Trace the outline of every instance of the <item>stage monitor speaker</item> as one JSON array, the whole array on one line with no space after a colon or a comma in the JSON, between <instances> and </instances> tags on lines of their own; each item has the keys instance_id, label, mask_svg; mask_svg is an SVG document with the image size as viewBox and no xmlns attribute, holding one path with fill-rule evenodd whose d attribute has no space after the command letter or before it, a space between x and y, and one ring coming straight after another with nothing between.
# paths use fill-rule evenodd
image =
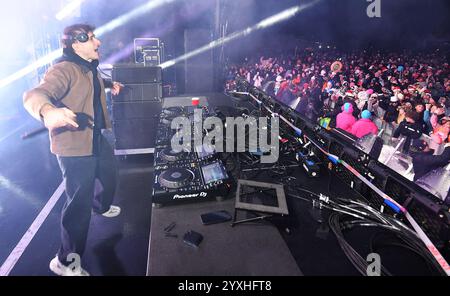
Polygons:
<instances>
[{"instance_id":1,"label":"stage monitor speaker","mask_svg":"<svg viewBox=\"0 0 450 296\"><path fill-rule=\"evenodd\" d=\"M154 101L161 102L162 94L162 83L149 83L147 84L125 84L125 86L117 96L112 96L112 102L133 102Z\"/></svg>"},{"instance_id":2,"label":"stage monitor speaker","mask_svg":"<svg viewBox=\"0 0 450 296\"><path fill-rule=\"evenodd\" d=\"M190 93L209 92L213 90L213 57L212 48L202 53L197 55L185 61L185 71L184 75L185 79L185 92ZM211 32L207 29L187 29L184 33L184 41L185 53L187 54L211 42Z\"/></svg>"},{"instance_id":3,"label":"stage monitor speaker","mask_svg":"<svg viewBox=\"0 0 450 296\"><path fill-rule=\"evenodd\" d=\"M145 66L138 64L117 64L113 65L112 74L112 80L119 82L125 85L128 84L139 84L158 83L162 83L162 71L161 67L155 66Z\"/></svg>"},{"instance_id":4,"label":"stage monitor speaker","mask_svg":"<svg viewBox=\"0 0 450 296\"><path fill-rule=\"evenodd\" d=\"M157 118L146 118L144 119L136 119L114 120L113 123L113 130L115 138L115 150L127 150L134 149L155 148L155 143L157 122Z\"/></svg>"}]
</instances>

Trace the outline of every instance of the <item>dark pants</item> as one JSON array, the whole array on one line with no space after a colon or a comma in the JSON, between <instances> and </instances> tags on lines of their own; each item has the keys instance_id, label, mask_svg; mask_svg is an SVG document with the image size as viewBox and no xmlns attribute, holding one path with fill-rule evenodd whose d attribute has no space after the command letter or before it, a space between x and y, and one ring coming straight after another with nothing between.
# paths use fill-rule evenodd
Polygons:
<instances>
[{"instance_id":1,"label":"dark pants","mask_svg":"<svg viewBox=\"0 0 450 296\"><path fill-rule=\"evenodd\" d=\"M111 204L115 193L117 176L117 171L114 154L113 150L105 138L100 135L98 154L94 156L72 157L58 157L58 161L64 178L65 186L65 193L67 198L62 211L61 222L61 246L58 252L59 259L62 263L67 265L71 263L67 261L67 255L71 253L75 253L81 256L84 252L92 210L97 213L103 213L109 210ZM94 196L96 178L102 183L103 191L99 194Z\"/></svg>"}]
</instances>

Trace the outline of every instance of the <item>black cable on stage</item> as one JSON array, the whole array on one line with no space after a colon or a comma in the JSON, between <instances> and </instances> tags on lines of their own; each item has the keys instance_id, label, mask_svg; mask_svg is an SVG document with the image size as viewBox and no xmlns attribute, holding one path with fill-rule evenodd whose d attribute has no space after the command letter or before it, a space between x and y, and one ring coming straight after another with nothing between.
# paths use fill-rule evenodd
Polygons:
<instances>
[{"instance_id":1,"label":"black cable on stage","mask_svg":"<svg viewBox=\"0 0 450 296\"><path fill-rule=\"evenodd\" d=\"M289 191L285 195L292 197L308 202L312 202L313 206L318 206L335 212L329 217L329 225L335 235L342 250L349 260L362 275L367 275L368 262L363 258L359 254L345 239L344 232L357 227L367 227L384 229L399 239L404 244L398 243L398 246L405 248L413 252L425 260L429 268L438 271L439 274L446 275L440 266L426 248L426 247L414 232L401 222L390 216L385 215L372 208L371 206L347 199L340 198L335 201L330 200L326 197L298 186L289 186L288 188L307 193L310 197L308 198L294 194ZM381 275L389 275L393 274L385 267L381 265ZM348 220L344 220L345 217L352 217L358 219ZM370 251L374 251L372 245ZM388 245L394 243L386 243Z\"/></svg>"},{"instance_id":2,"label":"black cable on stage","mask_svg":"<svg viewBox=\"0 0 450 296\"><path fill-rule=\"evenodd\" d=\"M399 222L389 216L385 216L385 217L391 225L381 223L376 221L356 220L345 221L341 222L342 214L334 214L333 218L330 217L330 227L335 233L342 248L350 260L361 273L364 274L367 267L367 262L363 259L358 257L351 246L346 241L342 232L357 227L372 227L381 228L387 230L398 238L404 244L399 244L397 245L411 250L425 260L430 268L432 267L442 275L446 275L444 271L440 267L440 266L426 248L426 246L420 241L415 233L410 230L405 231L405 229L398 228L395 224L399 225ZM378 217L370 217L373 219L378 219ZM383 271L388 273L387 268Z\"/></svg>"},{"instance_id":3,"label":"black cable on stage","mask_svg":"<svg viewBox=\"0 0 450 296\"><path fill-rule=\"evenodd\" d=\"M435 260L429 260L425 257L428 252L424 253L421 249L418 249L406 242L400 236L396 235L389 234L392 238L393 235L396 239L396 241L392 240L390 241L385 237L383 239L383 241L377 241L377 238L383 236L387 236L389 235L383 232L377 232L370 238L369 248L370 252L376 252L380 249L384 247L388 247L388 246L400 248L408 250L413 253L422 258L422 259L426 264L430 272L434 272L436 270L436 266L432 264ZM399 241L403 241L405 243L399 243Z\"/></svg>"},{"instance_id":4,"label":"black cable on stage","mask_svg":"<svg viewBox=\"0 0 450 296\"><path fill-rule=\"evenodd\" d=\"M333 213L329 218L329 225L331 229L335 235L342 250L349 260L359 272L363 275L367 275L368 262L363 258L359 254L347 241L344 236L342 230L340 223L340 220L343 216L343 214ZM380 267L381 275L386 275L390 276L392 275L382 264Z\"/></svg>"}]
</instances>

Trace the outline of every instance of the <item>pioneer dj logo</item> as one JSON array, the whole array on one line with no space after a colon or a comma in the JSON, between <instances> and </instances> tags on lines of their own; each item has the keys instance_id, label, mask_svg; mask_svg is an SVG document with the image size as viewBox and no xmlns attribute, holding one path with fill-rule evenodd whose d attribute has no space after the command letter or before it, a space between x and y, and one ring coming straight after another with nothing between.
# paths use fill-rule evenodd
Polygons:
<instances>
[{"instance_id":1,"label":"pioneer dj logo","mask_svg":"<svg viewBox=\"0 0 450 296\"><path fill-rule=\"evenodd\" d=\"M183 195L175 194L173 197L173 199L179 199L192 198L201 197L205 197L207 196L207 192L202 192L198 193L188 194Z\"/></svg>"},{"instance_id":2,"label":"pioneer dj logo","mask_svg":"<svg viewBox=\"0 0 450 296\"><path fill-rule=\"evenodd\" d=\"M279 117L273 116L269 119L265 117L256 118L251 116L245 115L241 117L227 117L224 121L220 118L212 116L203 119L203 109L195 109L193 117L177 117L172 120L171 124L171 128L177 131L171 140L171 147L173 151L190 151L194 152L195 147L212 147L215 152L249 152L260 157L262 163L273 163L277 161L279 156Z\"/></svg>"}]
</instances>

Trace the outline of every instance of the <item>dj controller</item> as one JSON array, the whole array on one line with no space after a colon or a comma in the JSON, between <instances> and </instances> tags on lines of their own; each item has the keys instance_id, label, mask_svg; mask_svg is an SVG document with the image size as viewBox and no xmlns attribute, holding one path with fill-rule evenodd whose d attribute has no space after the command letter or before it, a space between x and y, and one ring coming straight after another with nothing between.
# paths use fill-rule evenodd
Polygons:
<instances>
[{"instance_id":1,"label":"dj controller","mask_svg":"<svg viewBox=\"0 0 450 296\"><path fill-rule=\"evenodd\" d=\"M195 146L193 139L187 145L191 149L178 150L174 150L171 145L171 139L178 131L171 128L171 123L174 118L179 117L184 117L189 118L192 130L194 130L194 111L199 109L189 106L187 107L171 107L165 108L161 111L157 132L157 139L154 157L154 179L152 201L155 204L171 204L183 201L197 201L226 196L231 188L231 179L228 174L225 167L218 154L211 148L205 144ZM215 115L204 106L202 109L203 116Z\"/></svg>"}]
</instances>

